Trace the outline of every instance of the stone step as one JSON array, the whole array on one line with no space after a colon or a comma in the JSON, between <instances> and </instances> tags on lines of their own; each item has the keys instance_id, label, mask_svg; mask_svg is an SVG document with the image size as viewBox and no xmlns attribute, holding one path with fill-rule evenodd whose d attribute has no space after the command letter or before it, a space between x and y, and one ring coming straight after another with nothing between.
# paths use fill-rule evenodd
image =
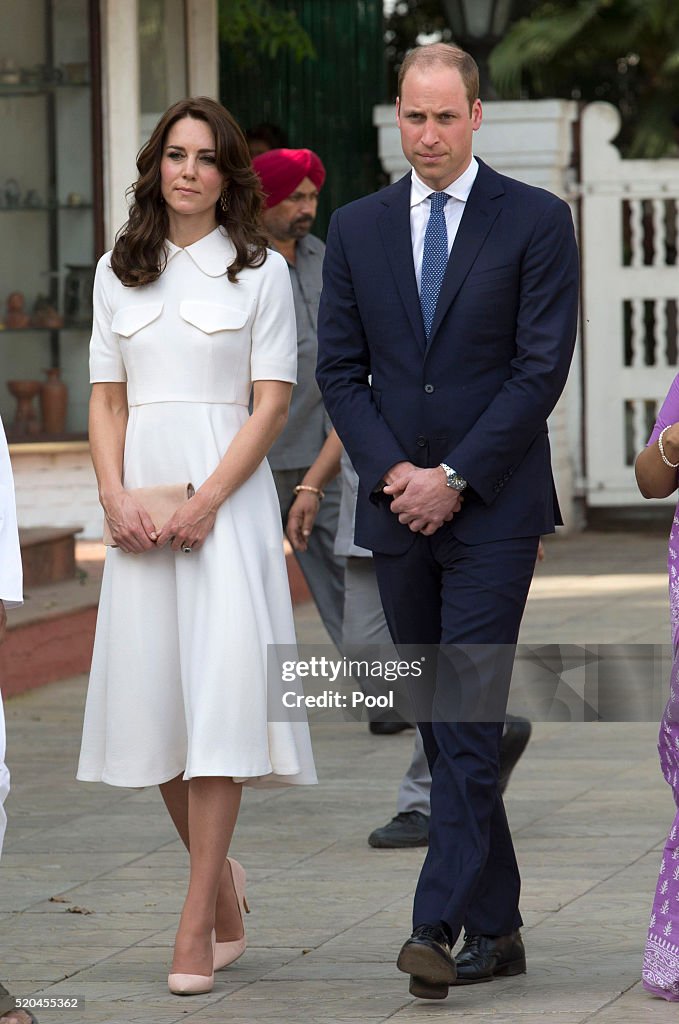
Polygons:
<instances>
[{"instance_id":1,"label":"stone step","mask_svg":"<svg viewBox=\"0 0 679 1024\"><path fill-rule=\"evenodd\" d=\"M0 682L4 698L89 670L101 579L83 575L81 579L67 580L45 586L29 587L24 588L24 606L8 610L8 630L6 642L0 647Z\"/></svg>"},{"instance_id":2,"label":"stone step","mask_svg":"<svg viewBox=\"0 0 679 1024\"><path fill-rule=\"evenodd\" d=\"M53 528L49 527L20 528L19 532L25 588L43 586L74 579L76 575L75 544L76 535L83 530L80 526Z\"/></svg>"},{"instance_id":3,"label":"stone step","mask_svg":"<svg viewBox=\"0 0 679 1024\"><path fill-rule=\"evenodd\" d=\"M6 698L46 684L89 671L105 550L102 544L80 541L77 546L77 566L74 558L72 577L46 586L26 582L24 588L24 606L8 610L8 633L6 642L0 648L0 686ZM286 544L286 565L293 604L300 604L310 600L310 594L296 559ZM19 532L33 534L37 544L39 530ZM27 550L22 543L22 559ZM69 532L72 540L77 528ZM69 533L55 530L45 533Z\"/></svg>"}]
</instances>

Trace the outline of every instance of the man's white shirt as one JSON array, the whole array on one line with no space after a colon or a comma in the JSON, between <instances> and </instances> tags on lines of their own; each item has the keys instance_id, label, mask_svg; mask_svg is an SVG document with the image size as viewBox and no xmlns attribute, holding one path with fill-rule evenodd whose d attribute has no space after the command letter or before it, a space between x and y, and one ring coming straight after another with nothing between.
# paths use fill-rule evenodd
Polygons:
<instances>
[{"instance_id":1,"label":"man's white shirt","mask_svg":"<svg viewBox=\"0 0 679 1024\"><path fill-rule=\"evenodd\" d=\"M432 189L424 183L413 168L411 176L410 213L411 235L414 265L418 291L420 287L425 233L430 213ZM451 197L444 209L448 242L448 255L449 255L459 227L466 203L477 175L479 167L478 163L473 156L470 164L462 174L442 191Z\"/></svg>"}]
</instances>

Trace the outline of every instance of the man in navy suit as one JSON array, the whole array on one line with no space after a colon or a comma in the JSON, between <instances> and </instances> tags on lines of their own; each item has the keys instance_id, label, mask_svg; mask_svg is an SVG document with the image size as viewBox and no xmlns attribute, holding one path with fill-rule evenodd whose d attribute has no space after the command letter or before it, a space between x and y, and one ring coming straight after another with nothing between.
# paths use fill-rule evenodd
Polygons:
<instances>
[{"instance_id":1,"label":"man in navy suit","mask_svg":"<svg viewBox=\"0 0 679 1024\"><path fill-rule=\"evenodd\" d=\"M404 152L414 170L395 184L335 211L329 228L319 320L318 379L328 411L360 477L355 542L374 552L380 592L392 636L398 644L515 645L535 562L539 538L561 522L553 483L546 421L565 385L574 346L578 306L578 262L571 214L566 204L552 194L500 175L472 155L472 139L482 120L477 66L466 52L442 43L412 50L401 68L396 112ZM498 752L503 723L433 721L419 723L432 773L429 849L416 890L412 934L399 953L398 968L411 975L410 993L426 998L445 998L449 986L525 972L525 953L520 933L518 868L498 784ZM451 949L463 928L466 939L456 958ZM502 693L511 665L492 684Z\"/></svg>"}]
</instances>

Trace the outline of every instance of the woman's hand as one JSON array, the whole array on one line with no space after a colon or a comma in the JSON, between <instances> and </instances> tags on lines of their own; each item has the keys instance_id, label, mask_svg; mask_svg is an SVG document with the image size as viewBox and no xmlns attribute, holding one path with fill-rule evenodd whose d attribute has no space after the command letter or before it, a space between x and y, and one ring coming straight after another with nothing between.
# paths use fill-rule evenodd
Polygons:
<instances>
[{"instance_id":1,"label":"woman's hand","mask_svg":"<svg viewBox=\"0 0 679 1024\"><path fill-rule=\"evenodd\" d=\"M300 491L290 507L287 517L285 531L287 537L295 551L306 551L308 547L308 539L311 534L320 506L319 496L309 491Z\"/></svg>"},{"instance_id":2,"label":"woman's hand","mask_svg":"<svg viewBox=\"0 0 679 1024\"><path fill-rule=\"evenodd\" d=\"M219 504L208 494L199 490L196 494L181 505L162 529L157 537L156 546L163 547L170 542L172 551L178 551L186 547L195 552L201 547L214 525Z\"/></svg>"},{"instance_id":3,"label":"woman's hand","mask_svg":"<svg viewBox=\"0 0 679 1024\"><path fill-rule=\"evenodd\" d=\"M667 465L662 458L658 441L653 444L647 446L637 457L635 464L635 473L638 486L641 493L645 498L664 498L676 491L679 478L677 469ZM676 422L666 428L662 436L663 445L665 456L670 463L679 463L679 422Z\"/></svg>"},{"instance_id":4,"label":"woman's hand","mask_svg":"<svg viewBox=\"0 0 679 1024\"><path fill-rule=\"evenodd\" d=\"M136 497L129 492L122 490L116 494L101 500L115 546L128 553L142 553L155 547L157 535L154 524L149 514Z\"/></svg>"}]
</instances>

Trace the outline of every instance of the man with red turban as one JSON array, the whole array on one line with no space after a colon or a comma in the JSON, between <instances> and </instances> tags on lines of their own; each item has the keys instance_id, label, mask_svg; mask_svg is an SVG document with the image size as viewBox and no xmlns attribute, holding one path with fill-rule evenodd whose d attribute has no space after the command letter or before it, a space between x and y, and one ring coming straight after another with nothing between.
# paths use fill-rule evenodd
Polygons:
<instances>
[{"instance_id":1,"label":"man with red turban","mask_svg":"<svg viewBox=\"0 0 679 1024\"><path fill-rule=\"evenodd\" d=\"M322 284L322 267L325 244L310 233L316 215L318 196L325 180L325 169L319 157L309 149L278 149L263 152L252 161L261 180L267 203L262 218L269 245L284 256L289 266L297 323L298 356L297 385L293 390L287 425L268 455L278 494L284 526L326 629L336 646L341 649L345 559L333 554L338 519L340 490L338 480L322 488L325 462L337 455L332 449L333 440L326 444L332 429L315 378L317 354L317 314Z\"/></svg>"}]
</instances>

